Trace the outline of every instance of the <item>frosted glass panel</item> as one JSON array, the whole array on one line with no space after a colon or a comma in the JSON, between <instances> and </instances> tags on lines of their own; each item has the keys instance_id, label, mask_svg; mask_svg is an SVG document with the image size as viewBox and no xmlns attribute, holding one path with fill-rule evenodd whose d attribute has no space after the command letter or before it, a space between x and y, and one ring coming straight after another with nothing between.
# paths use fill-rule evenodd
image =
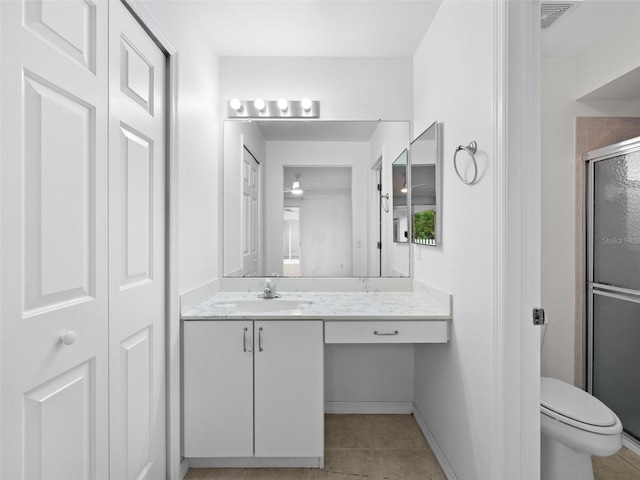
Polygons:
<instances>
[{"instance_id":1,"label":"frosted glass panel","mask_svg":"<svg viewBox=\"0 0 640 480\"><path fill-rule=\"evenodd\" d=\"M594 171L594 282L637 290L640 289L640 152L633 153L595 162Z\"/></svg>"},{"instance_id":2,"label":"frosted glass panel","mask_svg":"<svg viewBox=\"0 0 640 480\"><path fill-rule=\"evenodd\" d=\"M640 349L638 343L640 336L640 303L610 297L595 293L593 305L593 319L594 323L593 338L594 344L593 367L593 394L613 410L620 418L626 432L640 439L640 377L637 370L640 363Z\"/></svg>"}]
</instances>

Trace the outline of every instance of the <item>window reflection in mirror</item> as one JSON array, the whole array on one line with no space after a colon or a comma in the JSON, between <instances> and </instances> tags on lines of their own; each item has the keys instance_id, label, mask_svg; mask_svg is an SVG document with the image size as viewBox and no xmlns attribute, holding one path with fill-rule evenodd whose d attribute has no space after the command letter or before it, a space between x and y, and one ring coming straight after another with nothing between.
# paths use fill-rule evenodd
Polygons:
<instances>
[{"instance_id":1,"label":"window reflection in mirror","mask_svg":"<svg viewBox=\"0 0 640 480\"><path fill-rule=\"evenodd\" d=\"M440 244L441 218L441 188L440 173L441 165L439 141L439 124L435 122L420 135L410 144L411 166L411 222L412 242L417 244L434 246Z\"/></svg>"},{"instance_id":2,"label":"window reflection in mirror","mask_svg":"<svg viewBox=\"0 0 640 480\"><path fill-rule=\"evenodd\" d=\"M228 277L257 276L401 277L409 275L409 249L393 241L393 219L391 205L395 188L392 184L392 163L397 154L408 147L410 131L408 121L246 120L226 120L223 127L223 276ZM331 180L331 190L326 185L315 190L314 183L319 174L342 174L341 180ZM255 181L254 195L250 197L243 192L248 191L249 180ZM292 211L297 208L297 230ZM382 201L381 196L387 196L387 209Z\"/></svg>"}]
</instances>

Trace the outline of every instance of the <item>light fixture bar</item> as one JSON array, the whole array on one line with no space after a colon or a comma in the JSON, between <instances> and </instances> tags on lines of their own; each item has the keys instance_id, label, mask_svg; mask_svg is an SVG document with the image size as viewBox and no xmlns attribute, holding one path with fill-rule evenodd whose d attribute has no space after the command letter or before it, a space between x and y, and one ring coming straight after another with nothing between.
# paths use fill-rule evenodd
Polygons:
<instances>
[{"instance_id":1,"label":"light fixture bar","mask_svg":"<svg viewBox=\"0 0 640 480\"><path fill-rule=\"evenodd\" d=\"M227 114L229 118L319 118L320 109L319 106L320 101L312 101L308 99L304 99L299 101L288 101L286 110L281 108L284 104L283 99L277 100L264 100L264 109L257 109L255 100L245 100L233 99L228 102Z\"/></svg>"}]
</instances>

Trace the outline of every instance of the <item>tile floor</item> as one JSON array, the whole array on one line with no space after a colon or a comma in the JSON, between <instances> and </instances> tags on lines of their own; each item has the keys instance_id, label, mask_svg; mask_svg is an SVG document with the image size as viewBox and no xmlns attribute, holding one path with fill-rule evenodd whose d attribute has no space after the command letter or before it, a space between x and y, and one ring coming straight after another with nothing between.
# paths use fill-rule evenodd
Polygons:
<instances>
[{"instance_id":1,"label":"tile floor","mask_svg":"<svg viewBox=\"0 0 640 480\"><path fill-rule=\"evenodd\" d=\"M412 415L325 415L325 468L318 469L190 469L184 480L447 480ZM624 447L615 456L601 458L594 456L594 480L640 480L640 457Z\"/></svg>"},{"instance_id":2,"label":"tile floor","mask_svg":"<svg viewBox=\"0 0 640 480\"><path fill-rule=\"evenodd\" d=\"M432 480L447 480L412 415L325 415L325 468L318 469L190 469L184 480Z\"/></svg>"},{"instance_id":3,"label":"tile floor","mask_svg":"<svg viewBox=\"0 0 640 480\"><path fill-rule=\"evenodd\" d=\"M640 457L624 446L616 455L609 457L593 457L594 475L594 480L640 480Z\"/></svg>"}]
</instances>

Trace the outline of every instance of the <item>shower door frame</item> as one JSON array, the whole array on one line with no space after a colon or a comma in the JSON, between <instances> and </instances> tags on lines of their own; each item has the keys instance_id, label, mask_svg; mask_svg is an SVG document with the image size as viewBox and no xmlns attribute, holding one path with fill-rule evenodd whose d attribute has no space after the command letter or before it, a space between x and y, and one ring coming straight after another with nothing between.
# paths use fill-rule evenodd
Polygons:
<instances>
[{"instance_id":1,"label":"shower door frame","mask_svg":"<svg viewBox=\"0 0 640 480\"><path fill-rule=\"evenodd\" d=\"M588 152L584 158L586 165L585 171L586 177L585 181L586 189L586 220L585 224L586 250L585 267L586 277L585 288L586 326L584 339L586 355L585 385L588 392L593 395L594 359L594 317L593 313L594 301L594 295L606 296L636 303L640 303L640 295L639 291L594 282L594 222L595 166L597 162L611 159L615 157L628 154L640 150L640 136ZM638 445L639 441L629 433L623 432L626 439Z\"/></svg>"}]
</instances>

